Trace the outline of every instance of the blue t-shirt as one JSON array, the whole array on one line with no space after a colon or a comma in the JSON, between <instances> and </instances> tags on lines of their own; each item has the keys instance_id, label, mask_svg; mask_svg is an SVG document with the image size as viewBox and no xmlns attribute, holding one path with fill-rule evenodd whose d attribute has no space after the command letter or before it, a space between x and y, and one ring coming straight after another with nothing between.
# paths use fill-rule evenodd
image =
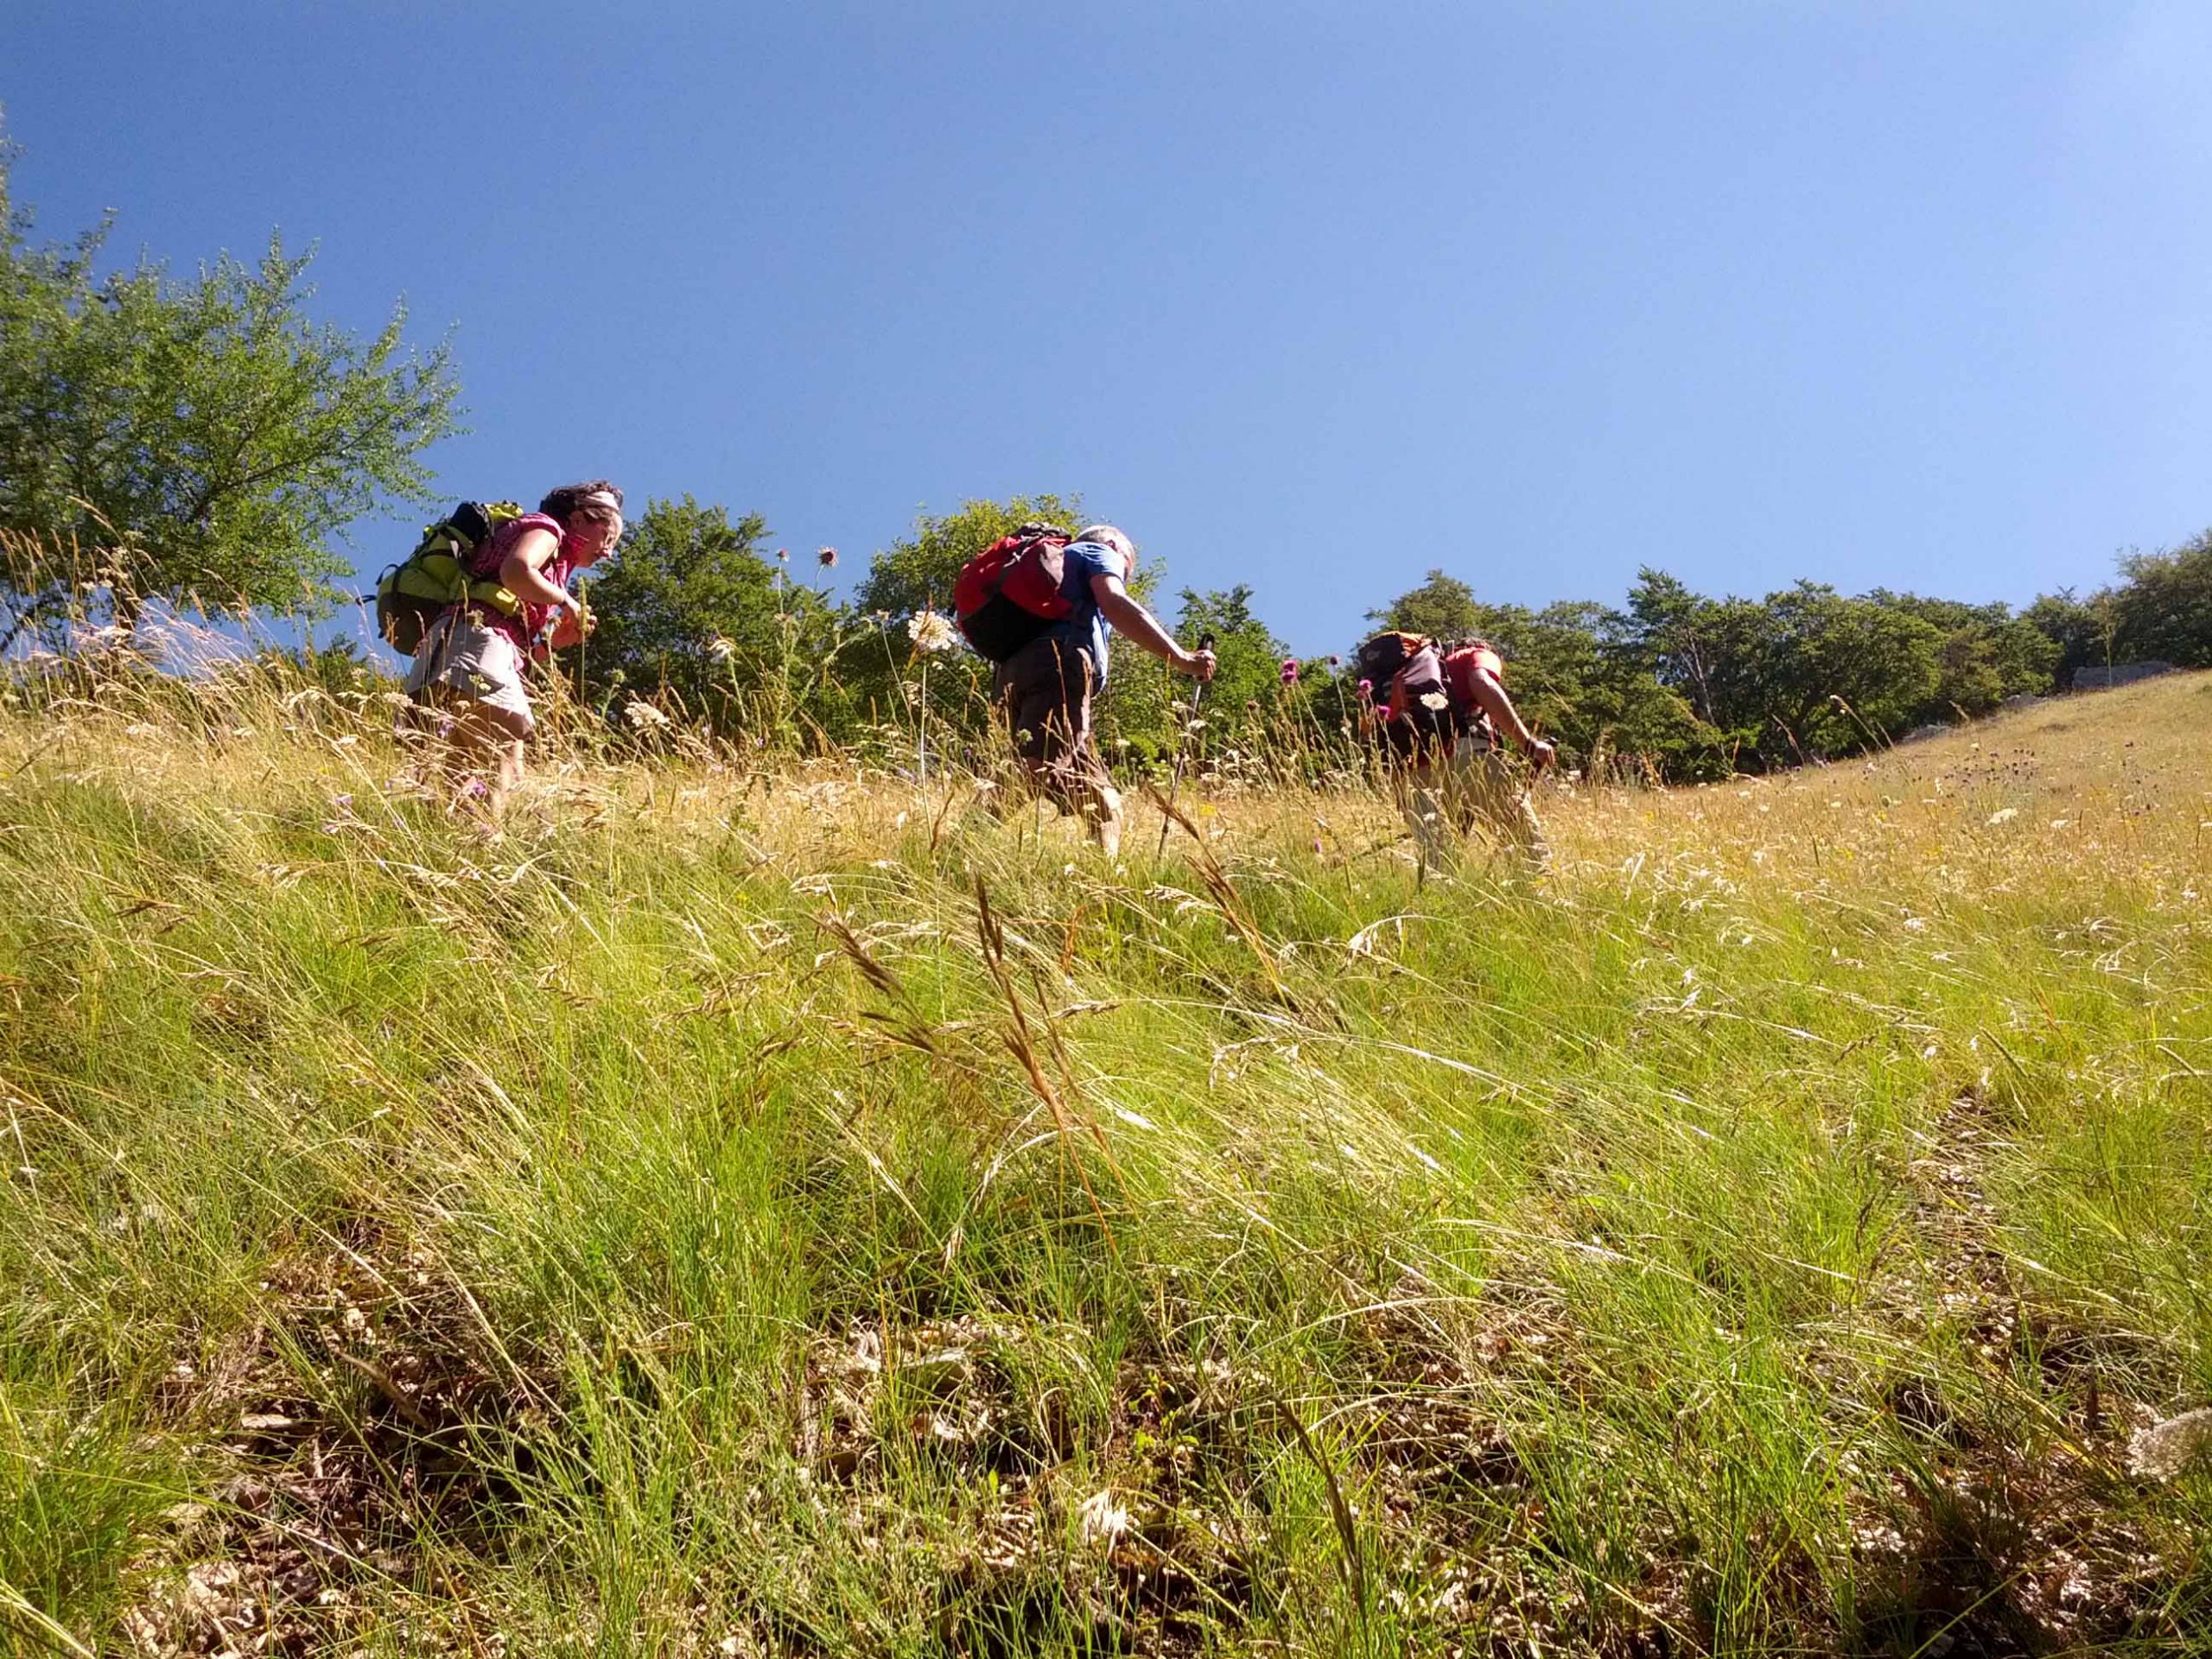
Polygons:
<instances>
[{"instance_id":1,"label":"blue t-shirt","mask_svg":"<svg viewBox=\"0 0 2212 1659\"><path fill-rule=\"evenodd\" d=\"M1091 578L1103 575L1125 579L1126 573L1122 556L1116 550L1098 543L1077 541L1065 549L1061 593L1074 606L1071 614L1049 629L1048 636L1074 645L1090 647L1101 687L1107 677L1109 626L1091 590Z\"/></svg>"}]
</instances>

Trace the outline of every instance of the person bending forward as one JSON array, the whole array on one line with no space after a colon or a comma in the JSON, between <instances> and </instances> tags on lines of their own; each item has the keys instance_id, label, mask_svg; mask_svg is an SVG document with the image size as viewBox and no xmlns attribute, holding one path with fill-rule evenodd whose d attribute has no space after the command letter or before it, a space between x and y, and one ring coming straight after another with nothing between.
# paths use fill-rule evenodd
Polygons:
<instances>
[{"instance_id":1,"label":"person bending forward","mask_svg":"<svg viewBox=\"0 0 2212 1659\"><path fill-rule=\"evenodd\" d=\"M416 653L405 690L417 702L440 710L446 718L447 776L458 790L472 793L480 780L490 817L497 823L523 773L524 747L537 724L524 677L526 656L578 644L590 626L583 605L567 588L575 573L596 563L613 547L623 529L622 491L605 480L564 486L547 493L537 512L505 521L478 550L468 573L475 582L494 578L517 601L512 612L496 604L468 600L448 607L431 623Z\"/></svg>"},{"instance_id":2,"label":"person bending forward","mask_svg":"<svg viewBox=\"0 0 2212 1659\"><path fill-rule=\"evenodd\" d=\"M997 693L1028 784L1065 811L1084 819L1088 831L1110 858L1118 853L1122 818L1122 800L1096 749L1092 726L1093 705L1108 678L1109 626L1179 671L1206 682L1213 677L1217 662L1211 651L1187 652L1126 588L1136 564L1134 544L1122 531L1107 524L1084 528L1065 550L1061 594L1073 605L1072 613L996 667Z\"/></svg>"}]
</instances>

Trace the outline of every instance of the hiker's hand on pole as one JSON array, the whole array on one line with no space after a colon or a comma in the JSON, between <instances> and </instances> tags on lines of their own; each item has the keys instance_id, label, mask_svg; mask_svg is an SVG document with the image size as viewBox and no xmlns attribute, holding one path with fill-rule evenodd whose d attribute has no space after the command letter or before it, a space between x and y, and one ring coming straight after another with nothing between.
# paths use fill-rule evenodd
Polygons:
<instances>
[{"instance_id":1,"label":"hiker's hand on pole","mask_svg":"<svg viewBox=\"0 0 2212 1659\"><path fill-rule=\"evenodd\" d=\"M1201 683L1209 683L1214 677L1217 664L1216 653L1204 643L1196 652L1181 651L1172 664L1178 672L1194 677Z\"/></svg>"}]
</instances>

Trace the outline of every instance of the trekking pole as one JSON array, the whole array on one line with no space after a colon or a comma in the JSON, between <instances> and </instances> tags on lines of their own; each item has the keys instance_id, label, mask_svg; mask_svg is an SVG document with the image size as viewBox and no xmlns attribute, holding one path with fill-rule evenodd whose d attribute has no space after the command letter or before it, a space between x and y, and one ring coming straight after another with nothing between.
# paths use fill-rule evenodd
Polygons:
<instances>
[{"instance_id":1,"label":"trekking pole","mask_svg":"<svg viewBox=\"0 0 2212 1659\"><path fill-rule=\"evenodd\" d=\"M1198 719L1205 686L1204 679L1195 684L1184 730L1179 733L1176 755L1171 777L1171 788L1167 801L1168 811L1163 815L1163 824L1156 857L1163 856L1173 820L1173 810L1179 785L1179 779L1189 740L1189 724ZM1201 633L1198 649L1202 652L1212 650L1215 641L1211 632Z\"/></svg>"}]
</instances>

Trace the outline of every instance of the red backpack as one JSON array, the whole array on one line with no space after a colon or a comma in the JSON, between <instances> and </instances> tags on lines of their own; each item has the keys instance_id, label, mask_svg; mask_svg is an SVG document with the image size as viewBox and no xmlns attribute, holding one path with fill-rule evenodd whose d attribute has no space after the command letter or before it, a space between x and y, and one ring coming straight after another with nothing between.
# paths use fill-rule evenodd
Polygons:
<instances>
[{"instance_id":1,"label":"red backpack","mask_svg":"<svg viewBox=\"0 0 2212 1659\"><path fill-rule=\"evenodd\" d=\"M952 597L956 622L971 645L986 658L1001 664L1074 611L1074 604L1061 592L1065 572L1064 551L1073 537L1060 526L1032 522L994 543L964 563L956 581Z\"/></svg>"},{"instance_id":2,"label":"red backpack","mask_svg":"<svg viewBox=\"0 0 2212 1659\"><path fill-rule=\"evenodd\" d=\"M1441 659L1449 694L1455 709L1471 722L1484 716L1483 706L1474 691L1475 673L1484 671L1502 682L1503 664L1496 651L1485 646L1465 645L1448 652Z\"/></svg>"}]
</instances>

